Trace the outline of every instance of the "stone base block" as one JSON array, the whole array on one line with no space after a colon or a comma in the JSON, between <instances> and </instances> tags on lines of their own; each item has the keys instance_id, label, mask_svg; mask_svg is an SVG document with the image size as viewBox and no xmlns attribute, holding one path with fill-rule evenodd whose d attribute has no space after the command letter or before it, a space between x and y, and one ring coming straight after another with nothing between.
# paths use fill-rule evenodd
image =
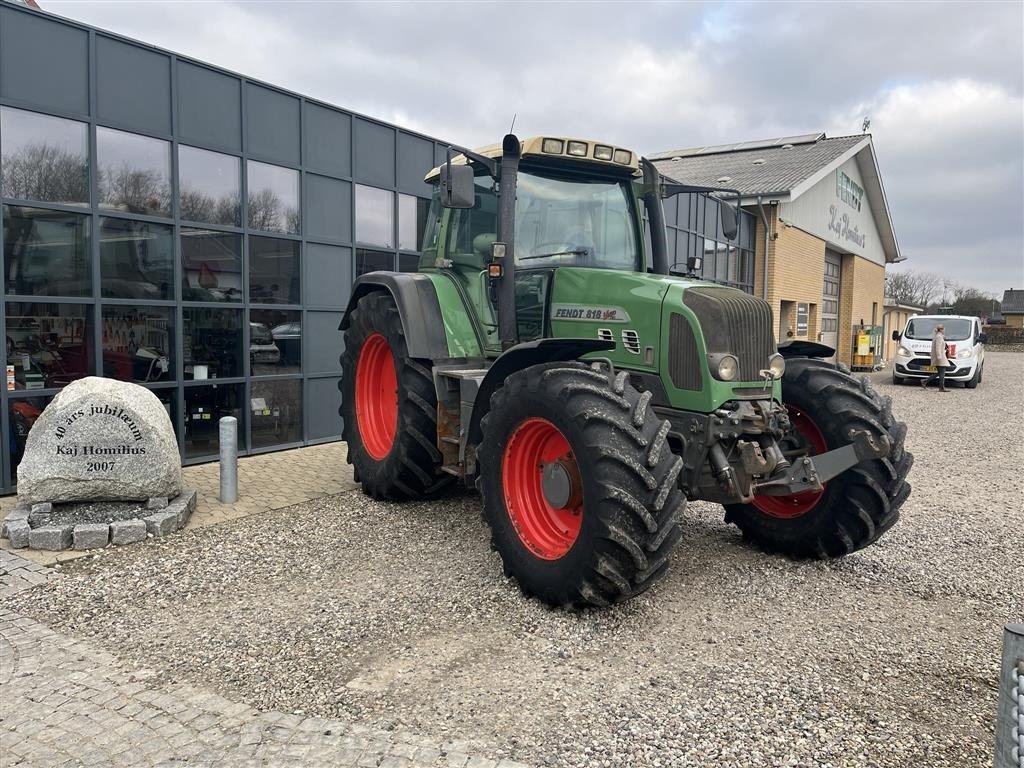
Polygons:
<instances>
[{"instance_id":1,"label":"stone base block","mask_svg":"<svg viewBox=\"0 0 1024 768\"><path fill-rule=\"evenodd\" d=\"M83 523L75 526L73 530L73 548L76 550L83 550L101 548L106 546L109 542L110 530L110 526L105 523Z\"/></svg>"},{"instance_id":2,"label":"stone base block","mask_svg":"<svg viewBox=\"0 0 1024 768\"><path fill-rule=\"evenodd\" d=\"M147 527L144 520L138 518L121 521L115 521L110 524L110 540L113 545L125 545L139 542L145 540L147 533Z\"/></svg>"},{"instance_id":3,"label":"stone base block","mask_svg":"<svg viewBox=\"0 0 1024 768\"><path fill-rule=\"evenodd\" d=\"M69 548L72 544L73 525L56 526L46 525L31 530L29 534L29 546L34 549L45 550L61 550Z\"/></svg>"},{"instance_id":4,"label":"stone base block","mask_svg":"<svg viewBox=\"0 0 1024 768\"><path fill-rule=\"evenodd\" d=\"M4 535L8 538L12 548L20 549L28 546L31 529L28 523L27 519L17 520L12 520L8 519L5 523L5 531Z\"/></svg>"},{"instance_id":5,"label":"stone base block","mask_svg":"<svg viewBox=\"0 0 1024 768\"><path fill-rule=\"evenodd\" d=\"M147 532L155 537L159 537L164 536L176 530L178 521L178 514L170 511L162 511L144 518Z\"/></svg>"}]
</instances>

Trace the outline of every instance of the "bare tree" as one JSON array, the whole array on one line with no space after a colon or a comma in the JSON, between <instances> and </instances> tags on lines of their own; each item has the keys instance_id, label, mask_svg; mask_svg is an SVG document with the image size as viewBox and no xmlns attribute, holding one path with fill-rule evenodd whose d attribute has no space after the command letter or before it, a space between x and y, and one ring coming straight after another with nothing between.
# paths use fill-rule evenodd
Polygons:
<instances>
[{"instance_id":1,"label":"bare tree","mask_svg":"<svg viewBox=\"0 0 1024 768\"><path fill-rule=\"evenodd\" d=\"M99 169L99 185L101 202L134 213L147 213L151 214L170 213L170 189L165 176L157 171L135 169L125 163L120 169L109 166Z\"/></svg>"},{"instance_id":2,"label":"bare tree","mask_svg":"<svg viewBox=\"0 0 1024 768\"><path fill-rule=\"evenodd\" d=\"M60 147L43 143L29 145L16 152L4 155L2 159L3 183L2 187L4 196L24 199L66 203L80 203L89 201L88 164L86 156L68 151Z\"/></svg>"},{"instance_id":3,"label":"bare tree","mask_svg":"<svg viewBox=\"0 0 1024 768\"><path fill-rule=\"evenodd\" d=\"M909 271L886 274L885 287L886 295L895 303L923 308L927 307L935 301L943 291L945 283L942 277L932 273Z\"/></svg>"},{"instance_id":4,"label":"bare tree","mask_svg":"<svg viewBox=\"0 0 1024 768\"><path fill-rule=\"evenodd\" d=\"M218 198L206 194L185 185L181 185L179 191L179 200L182 219L194 221L237 226L241 226L241 220L239 196L237 192L230 192Z\"/></svg>"},{"instance_id":5,"label":"bare tree","mask_svg":"<svg viewBox=\"0 0 1024 768\"><path fill-rule=\"evenodd\" d=\"M248 226L253 229L270 230L279 230L283 228L284 224L281 201L275 192L267 187L254 191L250 190L248 198Z\"/></svg>"}]
</instances>

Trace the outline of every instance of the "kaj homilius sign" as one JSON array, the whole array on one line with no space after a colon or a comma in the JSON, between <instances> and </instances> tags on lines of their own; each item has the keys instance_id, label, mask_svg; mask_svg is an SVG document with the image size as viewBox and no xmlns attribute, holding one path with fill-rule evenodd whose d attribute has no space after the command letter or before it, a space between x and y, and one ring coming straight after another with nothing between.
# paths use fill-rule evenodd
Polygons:
<instances>
[{"instance_id":1,"label":"kaj homilius sign","mask_svg":"<svg viewBox=\"0 0 1024 768\"><path fill-rule=\"evenodd\" d=\"M853 243L863 248L866 242L866 235L860 231L857 223L851 220L850 212L842 211L837 204L830 204L829 210L828 230L835 235L836 239L848 243ZM859 213L863 203L864 190L847 174L841 169L836 170L836 197L846 206Z\"/></svg>"}]
</instances>

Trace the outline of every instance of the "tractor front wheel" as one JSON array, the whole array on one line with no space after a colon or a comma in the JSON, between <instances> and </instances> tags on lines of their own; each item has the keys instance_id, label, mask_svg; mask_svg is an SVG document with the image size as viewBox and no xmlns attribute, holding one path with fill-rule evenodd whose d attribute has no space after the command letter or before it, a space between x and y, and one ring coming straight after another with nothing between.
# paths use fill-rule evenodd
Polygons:
<instances>
[{"instance_id":1,"label":"tractor front wheel","mask_svg":"<svg viewBox=\"0 0 1024 768\"><path fill-rule=\"evenodd\" d=\"M791 431L779 442L784 454L791 460L827 452L852 442L851 430L867 430L877 439L887 436L892 446L888 457L862 462L827 482L821 491L800 493L786 496L756 495L750 504L726 505L726 521L737 524L745 538L767 550L801 558L830 558L842 556L873 543L898 520L900 507L911 492L906 478L914 459L905 449L906 425L893 419L889 397L880 397L865 377L853 377L846 368L816 359L788 359L783 381L783 401L790 415Z\"/></svg>"},{"instance_id":2,"label":"tractor front wheel","mask_svg":"<svg viewBox=\"0 0 1024 768\"><path fill-rule=\"evenodd\" d=\"M365 493L373 498L398 500L423 497L440 489L453 478L440 471L442 457L436 446L436 395L428 362L413 359L408 356L401 319L395 302L389 294L375 292L362 297L351 314L349 327L344 336L345 350L341 360L343 374L339 387L342 393L343 438L348 446L348 458Z\"/></svg>"},{"instance_id":3,"label":"tractor front wheel","mask_svg":"<svg viewBox=\"0 0 1024 768\"><path fill-rule=\"evenodd\" d=\"M650 393L641 393L631 386L625 373L613 376L578 362L558 362L533 366L511 375L491 399L489 413L482 422L483 438L478 451L485 518L491 527L493 545L502 558L506 574L515 578L524 592L553 605L606 606L638 594L655 582L667 569L669 557L681 534L676 521L685 501L676 483L682 464L666 442L668 423L657 418L650 406Z\"/></svg>"}]
</instances>

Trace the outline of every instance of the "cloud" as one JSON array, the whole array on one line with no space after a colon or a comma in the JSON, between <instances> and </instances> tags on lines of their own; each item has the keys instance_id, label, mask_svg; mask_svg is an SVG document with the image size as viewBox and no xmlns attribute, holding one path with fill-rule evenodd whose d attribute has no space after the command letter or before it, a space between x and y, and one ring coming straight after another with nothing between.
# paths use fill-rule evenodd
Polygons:
<instances>
[{"instance_id":1,"label":"cloud","mask_svg":"<svg viewBox=\"0 0 1024 768\"><path fill-rule=\"evenodd\" d=\"M868 113L896 230L908 267L948 272L953 278L991 290L1024 285L1021 198L1024 187L1024 53L1020 31L1024 25L1024 3L598 3L522 3L108 2L45 0L46 9L156 44L336 104L470 147L493 142L508 129L514 113L521 134L553 132L601 138L646 152L826 130L832 135L856 133Z\"/></svg>"}]
</instances>

